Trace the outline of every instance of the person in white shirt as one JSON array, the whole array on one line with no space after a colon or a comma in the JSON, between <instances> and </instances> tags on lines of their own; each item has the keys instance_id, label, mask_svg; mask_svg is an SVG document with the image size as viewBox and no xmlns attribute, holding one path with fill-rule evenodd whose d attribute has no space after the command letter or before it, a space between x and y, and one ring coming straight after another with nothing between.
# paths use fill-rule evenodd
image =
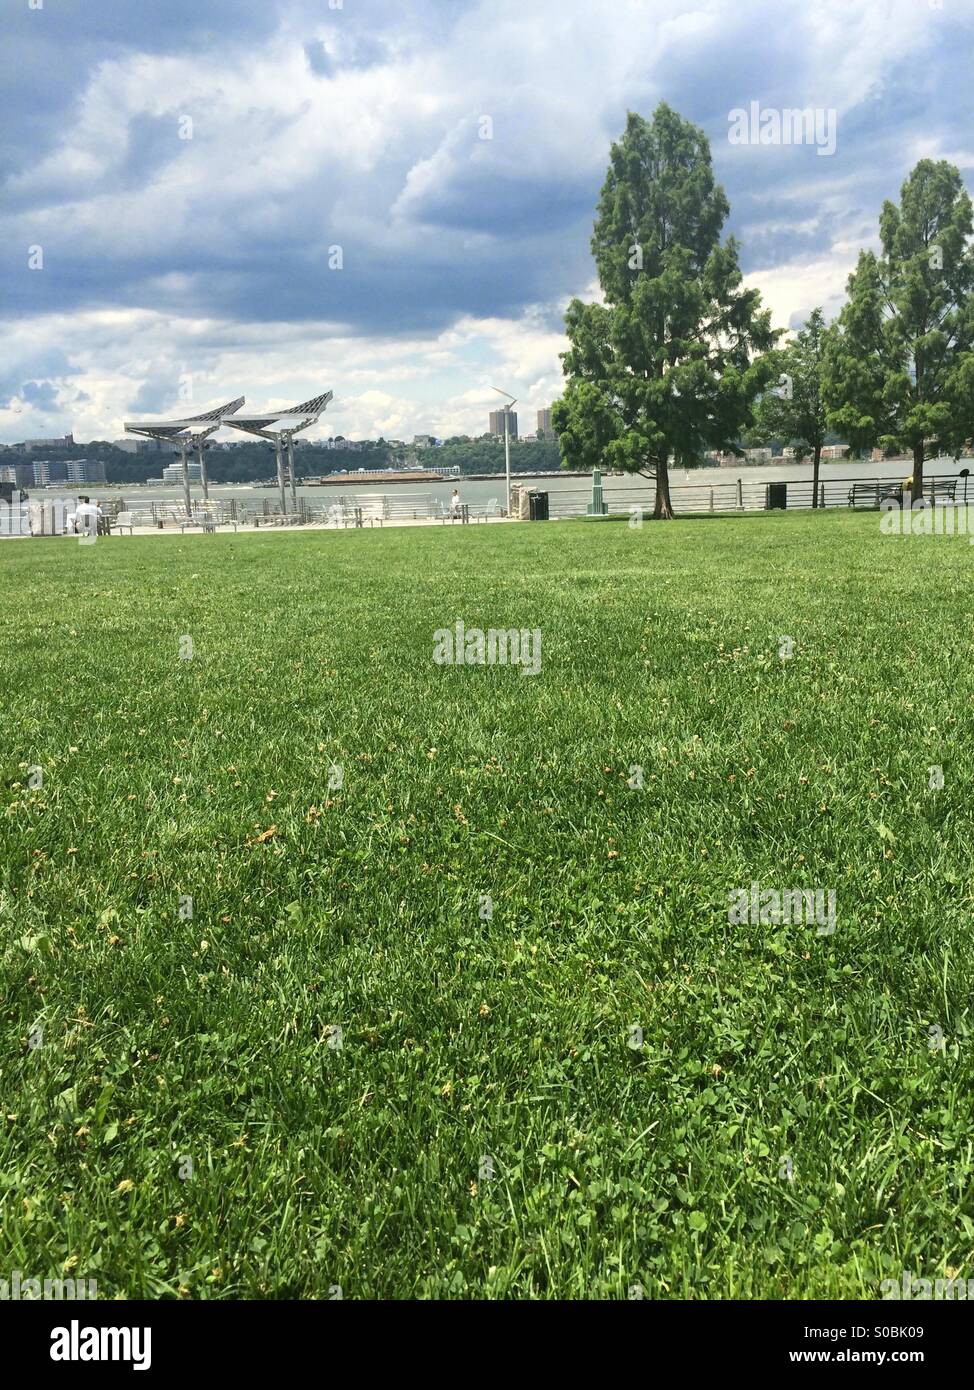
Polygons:
<instances>
[{"instance_id":1,"label":"person in white shirt","mask_svg":"<svg viewBox=\"0 0 974 1390\"><path fill-rule=\"evenodd\" d=\"M91 502L87 498L79 501L76 511L77 526L82 534L86 539L93 540L97 538L98 520L103 514L97 504Z\"/></svg>"},{"instance_id":2,"label":"person in white shirt","mask_svg":"<svg viewBox=\"0 0 974 1390\"><path fill-rule=\"evenodd\" d=\"M449 509L451 518L456 519L460 517L461 511L461 504L459 491L455 488L450 500Z\"/></svg>"}]
</instances>

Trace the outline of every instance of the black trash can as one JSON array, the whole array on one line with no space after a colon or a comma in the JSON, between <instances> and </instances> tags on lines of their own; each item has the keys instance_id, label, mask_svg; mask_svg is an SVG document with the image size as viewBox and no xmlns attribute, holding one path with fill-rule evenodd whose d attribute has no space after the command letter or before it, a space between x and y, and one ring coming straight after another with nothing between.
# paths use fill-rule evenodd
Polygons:
<instances>
[{"instance_id":1,"label":"black trash can","mask_svg":"<svg viewBox=\"0 0 974 1390\"><path fill-rule=\"evenodd\" d=\"M532 521L549 520L549 496L547 492L537 492L530 495L529 502L529 516Z\"/></svg>"},{"instance_id":2,"label":"black trash can","mask_svg":"<svg viewBox=\"0 0 974 1390\"><path fill-rule=\"evenodd\" d=\"M767 483L767 500L766 509L786 509L787 503L787 484L782 482Z\"/></svg>"}]
</instances>

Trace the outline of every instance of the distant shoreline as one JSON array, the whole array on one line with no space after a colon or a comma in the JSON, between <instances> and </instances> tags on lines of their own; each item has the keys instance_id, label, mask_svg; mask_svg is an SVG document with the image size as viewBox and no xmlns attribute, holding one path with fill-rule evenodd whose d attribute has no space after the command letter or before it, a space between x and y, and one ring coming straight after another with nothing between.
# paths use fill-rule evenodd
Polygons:
<instances>
[{"instance_id":1,"label":"distant shoreline","mask_svg":"<svg viewBox=\"0 0 974 1390\"><path fill-rule=\"evenodd\" d=\"M330 475L319 478L297 478L297 486L310 488L370 484L386 486L398 484L415 485L419 483L443 484L456 486L475 481L504 481L506 475L500 472L451 475L447 477L423 472L371 473ZM182 485L178 483L164 484L155 479L144 482L112 482L82 485L94 490L121 489L127 491L149 490L156 492L169 488L175 493ZM512 484L520 480L546 478L591 478L591 470L560 470L511 472ZM261 492L279 490L279 484L276 480L266 481L224 482L210 479L210 488L233 489ZM66 485L62 483L49 483L32 490L37 492L64 493ZM610 470L603 470L603 477L623 477L628 475ZM195 490L201 487L199 479L192 479L191 485Z\"/></svg>"}]
</instances>

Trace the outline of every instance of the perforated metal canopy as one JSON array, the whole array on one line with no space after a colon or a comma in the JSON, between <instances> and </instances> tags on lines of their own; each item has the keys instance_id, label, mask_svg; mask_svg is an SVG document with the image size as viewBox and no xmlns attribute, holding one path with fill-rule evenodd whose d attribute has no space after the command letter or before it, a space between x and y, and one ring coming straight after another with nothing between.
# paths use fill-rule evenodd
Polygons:
<instances>
[{"instance_id":1,"label":"perforated metal canopy","mask_svg":"<svg viewBox=\"0 0 974 1390\"><path fill-rule=\"evenodd\" d=\"M269 409L259 414L249 415L236 415L224 422L229 426L266 438L273 438L278 435L297 433L315 423L333 398L333 391L328 391L301 404L276 410Z\"/></svg>"},{"instance_id":2,"label":"perforated metal canopy","mask_svg":"<svg viewBox=\"0 0 974 1390\"><path fill-rule=\"evenodd\" d=\"M223 424L227 416L238 410L245 402L246 397L242 396L200 415L167 421L124 421L125 432L145 437L178 442L189 442L211 434Z\"/></svg>"}]
</instances>

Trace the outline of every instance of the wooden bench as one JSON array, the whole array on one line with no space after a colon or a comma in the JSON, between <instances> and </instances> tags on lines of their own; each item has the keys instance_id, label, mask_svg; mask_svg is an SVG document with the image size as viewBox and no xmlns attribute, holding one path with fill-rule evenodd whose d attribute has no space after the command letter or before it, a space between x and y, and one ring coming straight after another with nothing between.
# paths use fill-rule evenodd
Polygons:
<instances>
[{"instance_id":1,"label":"wooden bench","mask_svg":"<svg viewBox=\"0 0 974 1390\"><path fill-rule=\"evenodd\" d=\"M848 504L852 509L860 508L879 509L884 500L893 500L902 504L903 485L899 483L856 482L848 492Z\"/></svg>"},{"instance_id":2,"label":"wooden bench","mask_svg":"<svg viewBox=\"0 0 974 1390\"><path fill-rule=\"evenodd\" d=\"M902 507L905 488L903 483L856 482L851 488L848 495L849 506L853 508L862 507L879 509L885 501L892 500ZM931 478L929 484L925 483L924 490L932 502L954 502L958 482L958 478L940 479Z\"/></svg>"}]
</instances>

